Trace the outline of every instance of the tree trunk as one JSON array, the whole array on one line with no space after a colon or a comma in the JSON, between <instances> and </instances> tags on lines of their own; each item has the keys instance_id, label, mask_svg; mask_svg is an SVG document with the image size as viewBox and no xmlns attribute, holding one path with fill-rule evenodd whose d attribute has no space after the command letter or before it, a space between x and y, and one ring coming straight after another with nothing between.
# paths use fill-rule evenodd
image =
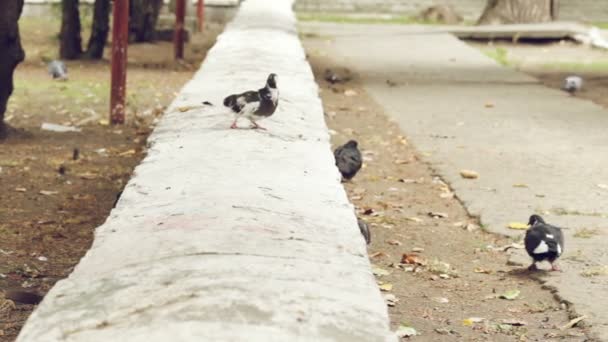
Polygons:
<instances>
[{"instance_id":1,"label":"tree trunk","mask_svg":"<svg viewBox=\"0 0 608 342\"><path fill-rule=\"evenodd\" d=\"M549 22L556 19L557 15L557 0L488 0L486 7L477 24L479 25L500 24L531 23Z\"/></svg>"},{"instance_id":2,"label":"tree trunk","mask_svg":"<svg viewBox=\"0 0 608 342\"><path fill-rule=\"evenodd\" d=\"M86 57L92 59L102 59L105 45L107 41L109 30L110 0L95 0L94 6L93 23L86 53Z\"/></svg>"},{"instance_id":3,"label":"tree trunk","mask_svg":"<svg viewBox=\"0 0 608 342\"><path fill-rule=\"evenodd\" d=\"M137 42L149 42L155 40L155 28L161 8L163 4L163 0L130 0L130 14L129 27L130 41Z\"/></svg>"},{"instance_id":4,"label":"tree trunk","mask_svg":"<svg viewBox=\"0 0 608 342\"><path fill-rule=\"evenodd\" d=\"M25 54L22 48L20 40L18 21L23 7L24 0L1 0L0 3L0 137L5 136L6 130L3 120L8 100L13 91L13 73L18 64L24 60Z\"/></svg>"},{"instance_id":5,"label":"tree trunk","mask_svg":"<svg viewBox=\"0 0 608 342\"><path fill-rule=\"evenodd\" d=\"M81 36L81 26L79 14L79 0L62 0L62 21L60 35L60 57L64 59L79 59L82 53Z\"/></svg>"}]
</instances>

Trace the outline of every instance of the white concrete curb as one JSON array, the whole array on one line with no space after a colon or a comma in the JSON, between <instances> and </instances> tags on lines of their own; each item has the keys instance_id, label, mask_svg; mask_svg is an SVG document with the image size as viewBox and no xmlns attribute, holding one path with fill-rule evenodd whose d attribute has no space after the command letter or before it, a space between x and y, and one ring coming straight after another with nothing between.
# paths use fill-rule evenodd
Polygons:
<instances>
[{"instance_id":1,"label":"white concrete curb","mask_svg":"<svg viewBox=\"0 0 608 342\"><path fill-rule=\"evenodd\" d=\"M314 341L396 341L395 335L389 331L387 310L371 272L364 242L335 168L316 84L297 35L291 0L246 0L235 19L220 37L197 74L184 88L150 138L151 149L126 188L118 205L104 225L98 227L93 246L68 278L57 283L25 325L18 341ZM229 93L262 87L268 72L277 72L281 98L277 114L262 123L269 132L228 129L232 118L221 106L179 111L182 106L199 105L204 99L220 105L223 97Z\"/></svg>"}]
</instances>

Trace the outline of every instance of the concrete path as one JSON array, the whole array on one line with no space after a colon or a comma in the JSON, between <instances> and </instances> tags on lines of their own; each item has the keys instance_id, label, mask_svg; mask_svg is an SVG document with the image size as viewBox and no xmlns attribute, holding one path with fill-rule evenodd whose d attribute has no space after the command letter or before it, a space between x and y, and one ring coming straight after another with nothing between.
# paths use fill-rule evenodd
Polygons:
<instances>
[{"instance_id":1,"label":"concrete path","mask_svg":"<svg viewBox=\"0 0 608 342\"><path fill-rule=\"evenodd\" d=\"M505 228L511 221L526 222L529 215L535 212L544 214L549 222L566 227L566 253L561 260L565 272L541 275L547 286L556 287L558 296L574 304L575 311L586 316L602 339L608 339L608 276L582 277L582 271L599 270L606 274L608 234L608 188L597 184L608 184L608 110L591 103L543 86L531 77L500 66L479 52L447 34L430 32L423 27L364 25L344 25L304 23L301 32L317 34L325 40L321 44L310 46L311 53L324 53L343 63L361 76L369 92L401 126L404 131L430 164L450 183L471 214L480 216L482 222L490 231L517 236L524 233ZM572 236L582 227L599 230L590 240ZM458 174L463 168L478 171L481 176L476 180L465 180ZM527 265L528 260L520 249L518 257ZM390 86L387 80L397 84Z\"/></svg>"},{"instance_id":2,"label":"concrete path","mask_svg":"<svg viewBox=\"0 0 608 342\"><path fill-rule=\"evenodd\" d=\"M297 35L291 1L247 0L211 50L201 68L181 92L151 136L149 153L129 182L117 206L104 225L97 228L93 246L68 278L57 283L27 322L18 339L22 342L88 341L396 341L395 335L389 331L387 309L371 271L364 241L359 231L353 209L347 198L335 166L316 84ZM220 105L227 94L262 87L269 72L277 72L281 101L275 116L263 122L268 131L229 128L233 117ZM203 99L219 105L215 107L200 106Z\"/></svg>"}]
</instances>

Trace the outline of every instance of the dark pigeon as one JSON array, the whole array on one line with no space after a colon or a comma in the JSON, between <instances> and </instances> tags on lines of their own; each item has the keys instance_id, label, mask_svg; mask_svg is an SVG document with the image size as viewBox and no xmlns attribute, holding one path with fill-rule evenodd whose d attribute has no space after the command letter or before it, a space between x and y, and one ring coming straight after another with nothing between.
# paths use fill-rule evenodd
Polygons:
<instances>
[{"instance_id":1,"label":"dark pigeon","mask_svg":"<svg viewBox=\"0 0 608 342\"><path fill-rule=\"evenodd\" d=\"M357 218L359 228L361 233L365 239L367 245L368 243L368 246L371 242L371 234L368 226L367 223L359 218Z\"/></svg>"},{"instance_id":2,"label":"dark pigeon","mask_svg":"<svg viewBox=\"0 0 608 342\"><path fill-rule=\"evenodd\" d=\"M64 62L63 62L59 60L52 60L48 65L48 70L49 74L53 77L53 79L63 80L67 80L68 79L67 72L67 67Z\"/></svg>"},{"instance_id":3,"label":"dark pigeon","mask_svg":"<svg viewBox=\"0 0 608 342\"><path fill-rule=\"evenodd\" d=\"M362 167L362 157L360 152L358 149L358 144L356 140L351 140L344 145L339 147L334 151L335 161L337 167L340 172L345 180L349 180L353 178Z\"/></svg>"},{"instance_id":4,"label":"dark pigeon","mask_svg":"<svg viewBox=\"0 0 608 342\"><path fill-rule=\"evenodd\" d=\"M273 115L278 105L279 93L276 82L277 74L271 73L268 77L264 87L256 91L249 91L239 94L234 94L229 96L224 99L223 104L235 114L235 118L230 128L234 129L237 128L236 123L240 117L245 117L253 124L252 128L259 129L265 129L257 124L257 121L269 117Z\"/></svg>"},{"instance_id":5,"label":"dark pigeon","mask_svg":"<svg viewBox=\"0 0 608 342\"><path fill-rule=\"evenodd\" d=\"M547 224L540 215L532 215L529 220L529 224L530 228L526 231L524 242L527 253L533 258L533 263L529 266L529 270L536 270L537 268L536 263L546 260L550 262L553 270L558 272L560 269L554 262L560 257L563 252L564 246L564 240L561 228Z\"/></svg>"},{"instance_id":6,"label":"dark pigeon","mask_svg":"<svg viewBox=\"0 0 608 342\"><path fill-rule=\"evenodd\" d=\"M37 305L42 301L43 297L35 293L18 290L9 290L4 293L5 298L17 303L33 305Z\"/></svg>"},{"instance_id":7,"label":"dark pigeon","mask_svg":"<svg viewBox=\"0 0 608 342\"><path fill-rule=\"evenodd\" d=\"M581 77L579 76L569 76L565 78L564 83L562 87L562 89L573 95L577 92L581 90L583 85L583 81Z\"/></svg>"}]
</instances>

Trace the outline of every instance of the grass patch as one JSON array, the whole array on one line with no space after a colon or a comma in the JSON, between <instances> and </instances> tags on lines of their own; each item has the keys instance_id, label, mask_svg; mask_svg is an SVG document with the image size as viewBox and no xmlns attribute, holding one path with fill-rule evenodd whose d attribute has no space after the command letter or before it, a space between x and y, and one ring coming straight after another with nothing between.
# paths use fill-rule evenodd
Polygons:
<instances>
[{"instance_id":1,"label":"grass patch","mask_svg":"<svg viewBox=\"0 0 608 342\"><path fill-rule=\"evenodd\" d=\"M581 228L582 229L577 229L573 236L577 238L583 238L588 239L598 234L598 230L597 229Z\"/></svg>"},{"instance_id":2,"label":"grass patch","mask_svg":"<svg viewBox=\"0 0 608 342\"><path fill-rule=\"evenodd\" d=\"M499 64L504 66L508 66L513 64L513 62L508 60L508 50L502 47L496 47L495 49L483 50L483 53L487 56L495 60Z\"/></svg>"},{"instance_id":3,"label":"grass patch","mask_svg":"<svg viewBox=\"0 0 608 342\"><path fill-rule=\"evenodd\" d=\"M546 63L540 66L544 69L559 71L584 72L603 72L608 73L608 61L597 61L589 63L566 62L562 62Z\"/></svg>"},{"instance_id":4,"label":"grass patch","mask_svg":"<svg viewBox=\"0 0 608 342\"><path fill-rule=\"evenodd\" d=\"M597 27L601 29L608 29L608 22L595 22L593 23L592 24L592 25Z\"/></svg>"},{"instance_id":5,"label":"grass patch","mask_svg":"<svg viewBox=\"0 0 608 342\"><path fill-rule=\"evenodd\" d=\"M424 21L412 16L403 16L399 15L395 16L392 15L388 16L359 16L343 14L312 13L311 13L298 13L297 16L298 20L303 21L331 22L334 23L361 24L399 24L401 25L416 24L435 25L440 23L428 21Z\"/></svg>"}]
</instances>

